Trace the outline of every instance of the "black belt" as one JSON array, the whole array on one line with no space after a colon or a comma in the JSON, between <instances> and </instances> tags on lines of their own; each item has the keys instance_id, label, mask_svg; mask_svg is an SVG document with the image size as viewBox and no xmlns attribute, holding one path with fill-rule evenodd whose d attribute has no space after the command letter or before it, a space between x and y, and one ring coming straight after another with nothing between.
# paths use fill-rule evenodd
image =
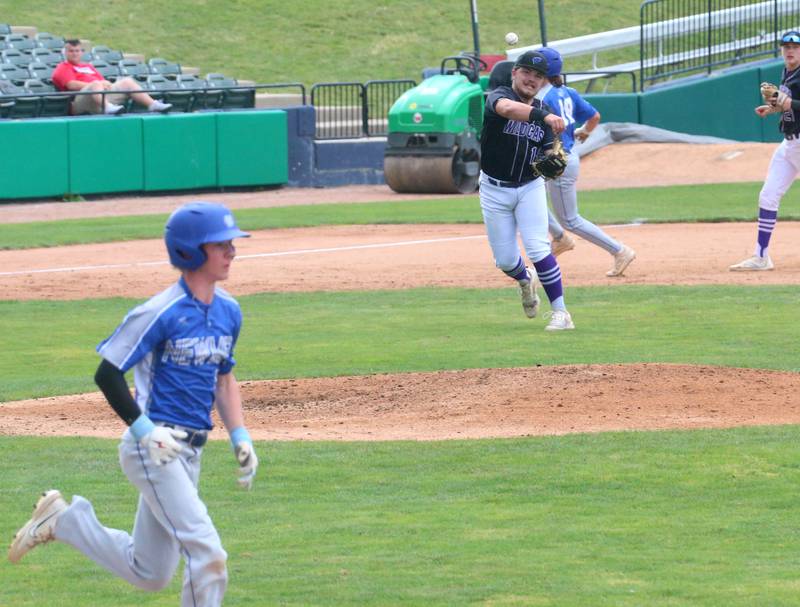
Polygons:
<instances>
[{"instance_id":1,"label":"black belt","mask_svg":"<svg viewBox=\"0 0 800 607\"><path fill-rule=\"evenodd\" d=\"M487 181L491 184L499 187L514 188L518 188L531 183L532 180L527 181L523 182L513 182L498 180L491 177L486 176Z\"/></svg>"},{"instance_id":2,"label":"black belt","mask_svg":"<svg viewBox=\"0 0 800 607\"><path fill-rule=\"evenodd\" d=\"M791 140L800 138L800 133L790 133L788 134L784 134L784 138L787 140Z\"/></svg>"},{"instance_id":3,"label":"black belt","mask_svg":"<svg viewBox=\"0 0 800 607\"><path fill-rule=\"evenodd\" d=\"M187 434L186 438L179 439L193 447L203 447L206 443L208 439L208 432L201 430L194 430L189 428L168 423L159 422L158 425L186 432Z\"/></svg>"}]
</instances>

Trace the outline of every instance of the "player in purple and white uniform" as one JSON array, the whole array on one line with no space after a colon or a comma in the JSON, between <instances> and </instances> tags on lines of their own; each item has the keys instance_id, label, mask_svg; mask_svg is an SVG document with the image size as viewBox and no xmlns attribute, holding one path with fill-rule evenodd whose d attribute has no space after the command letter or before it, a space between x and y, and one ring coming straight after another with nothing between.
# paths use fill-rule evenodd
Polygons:
<instances>
[{"instance_id":1,"label":"player in purple and white uniform","mask_svg":"<svg viewBox=\"0 0 800 607\"><path fill-rule=\"evenodd\" d=\"M546 331L574 329L573 321L565 306L560 268L550 249L548 234L548 216L544 179L533 175L531 162L552 148L554 134L563 131L563 120L543 106L534 96L546 82L547 60L540 52L527 51L518 57L512 70L512 86L501 85L491 90L486 100L481 141L481 170L479 198L487 234L497 267L518 282L524 311L530 319L537 315L539 304L534 275L525 265L516 239L519 231L526 252L550 301L552 314Z\"/></svg>"},{"instance_id":2,"label":"player in purple and white uniform","mask_svg":"<svg viewBox=\"0 0 800 607\"><path fill-rule=\"evenodd\" d=\"M602 248L613 256L614 266L605 274L610 277L621 276L635 257L635 252L629 247L612 238L596 225L579 215L576 185L580 167L579 154L571 153L575 140L585 141L600 121L600 113L574 89L564 85L561 76L563 61L561 55L555 49L544 47L539 50L548 60L548 81L536 96L561 116L565 123L565 129L561 136L563 146L568 155L567 167L561 176L547 181L546 188L555 217L549 216L549 231L553 238L552 249L555 256L574 247L574 240L566 233L565 229ZM575 129L578 123L584 124L580 129Z\"/></svg>"},{"instance_id":3,"label":"player in purple and white uniform","mask_svg":"<svg viewBox=\"0 0 800 607\"><path fill-rule=\"evenodd\" d=\"M770 239L777 222L777 216L781 201L800 171L800 31L788 31L781 38L781 51L784 61L784 69L775 106L763 105L756 108L756 113L762 117L775 112L781 112L779 127L784 139L773 154L766 179L759 194L758 230L754 254L741 262L728 267L732 271L768 271L773 269L774 265L768 253Z\"/></svg>"},{"instance_id":4,"label":"player in purple and white uniform","mask_svg":"<svg viewBox=\"0 0 800 607\"><path fill-rule=\"evenodd\" d=\"M70 544L109 571L141 589L156 592L169 584L182 556L185 562L181 606L221 606L227 585L227 555L198 490L202 451L212 426L211 411L215 405L229 433L239 467L239 485L250 489L259 462L244 424L240 392L233 372L235 347L243 320L237 301L215 283L226 279L236 252L231 240L249 235L238 229L231 213L221 204L196 202L177 208L166 224L165 239L171 263L182 272L179 281L129 312L114 333L96 348L102 359L94 378L114 410L129 426L119 446L119 459L123 471L140 494L133 534L104 527L98 520L90 502L76 494L69 505L57 490L45 491L27 524L18 532L8 554L14 563L37 545L54 539ZM133 369L136 398L131 395L124 374Z\"/></svg>"}]
</instances>

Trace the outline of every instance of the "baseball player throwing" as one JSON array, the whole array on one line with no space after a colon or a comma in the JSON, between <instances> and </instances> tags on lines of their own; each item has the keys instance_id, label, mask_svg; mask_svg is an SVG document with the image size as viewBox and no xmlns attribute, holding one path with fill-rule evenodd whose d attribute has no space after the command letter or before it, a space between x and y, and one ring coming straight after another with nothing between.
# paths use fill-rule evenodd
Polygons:
<instances>
[{"instance_id":1,"label":"baseball player throwing","mask_svg":"<svg viewBox=\"0 0 800 607\"><path fill-rule=\"evenodd\" d=\"M574 241L565 229L602 248L613 256L614 266L605 274L610 277L620 277L635 257L635 251L609 236L595 224L582 217L578 211L576 183L580 167L579 154L570 154L576 139L584 142L600 121L600 113L574 89L563 85L561 74L563 61L559 52L552 48L544 47L539 50L547 59L547 82L536 96L561 116L565 123L565 129L561 136L563 147L568 154L567 167L562 175L546 182L546 187L555 217L549 215L549 231L553 237L552 250L554 257L575 247ZM577 123L584 123L580 129L576 129Z\"/></svg>"},{"instance_id":2,"label":"baseball player throwing","mask_svg":"<svg viewBox=\"0 0 800 607\"><path fill-rule=\"evenodd\" d=\"M779 127L784 139L773 154L764 184L758 197L758 231L755 250L752 256L730 267L731 272L750 272L768 270L775 268L769 256L769 241L778 219L778 212L783 196L792 184L800 170L800 68L800 32L790 31L781 36L781 51L784 67L780 88L765 82L761 87L761 93L764 98L764 104L756 107L756 114L762 117L772 114L781 114Z\"/></svg>"},{"instance_id":3,"label":"baseball player throwing","mask_svg":"<svg viewBox=\"0 0 800 607\"><path fill-rule=\"evenodd\" d=\"M741 262L730 266L730 271L766 271L774 269L774 265L768 253L771 235L776 225L779 206L782 198L796 177L800 168L800 68L800 31L789 31L782 36L780 45L784 63L784 68L780 88L764 83L761 88L765 103L754 110L761 117L774 113L780 113L779 129L785 138L774 153L769 166L767 176L759 195L759 209L757 239L754 254Z\"/></svg>"},{"instance_id":4,"label":"baseball player throwing","mask_svg":"<svg viewBox=\"0 0 800 607\"><path fill-rule=\"evenodd\" d=\"M226 555L212 520L198 494L201 455L211 424L211 410L215 404L230 436L239 467L239 484L250 489L259 462L244 424L240 393L233 373L234 353L242 318L238 303L215 283L226 279L236 252L231 239L249 236L237 227L231 212L219 203L194 202L175 210L166 224L165 239L170 261L181 273L180 279L167 289L129 312L116 330L96 348L103 359L94 377L114 411L129 425L119 446L119 460L124 473L141 494L132 535L100 525L90 502L76 494L69 505L57 490L47 490L36 504L32 518L18 531L7 556L15 563L34 547L55 539L69 544L114 574L144 590L157 591L168 585L182 556L185 563L181 601L182 607L221 606L227 583ZM131 395L124 374L134 369L135 399Z\"/></svg>"},{"instance_id":5,"label":"baseball player throwing","mask_svg":"<svg viewBox=\"0 0 800 607\"><path fill-rule=\"evenodd\" d=\"M513 67L511 87L502 85L490 91L486 100L481 145L480 203L489 241L497 267L518 282L524 311L530 319L537 315L539 304L534 275L525 265L516 239L519 231L527 254L550 301L552 314L546 330L550 331L574 329L573 321L565 306L560 268L550 249L548 235L548 215L544 179L534 174L531 164L553 147L553 136L564 130L564 121L557 115L550 112L535 96L546 82L547 60L540 52L527 51L518 57Z\"/></svg>"}]
</instances>

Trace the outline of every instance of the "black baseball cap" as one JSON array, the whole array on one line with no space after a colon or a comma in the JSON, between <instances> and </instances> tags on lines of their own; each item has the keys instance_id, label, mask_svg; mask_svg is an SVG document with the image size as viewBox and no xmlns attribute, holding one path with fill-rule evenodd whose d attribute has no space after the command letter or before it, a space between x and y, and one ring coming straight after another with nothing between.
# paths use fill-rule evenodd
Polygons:
<instances>
[{"instance_id":1,"label":"black baseball cap","mask_svg":"<svg viewBox=\"0 0 800 607\"><path fill-rule=\"evenodd\" d=\"M514 68L522 67L534 70L546 75L548 67L547 59L541 52L530 50L521 54L516 60L514 64Z\"/></svg>"},{"instance_id":2,"label":"black baseball cap","mask_svg":"<svg viewBox=\"0 0 800 607\"><path fill-rule=\"evenodd\" d=\"M788 43L800 44L800 32L793 30L785 33L781 38L781 46Z\"/></svg>"}]
</instances>

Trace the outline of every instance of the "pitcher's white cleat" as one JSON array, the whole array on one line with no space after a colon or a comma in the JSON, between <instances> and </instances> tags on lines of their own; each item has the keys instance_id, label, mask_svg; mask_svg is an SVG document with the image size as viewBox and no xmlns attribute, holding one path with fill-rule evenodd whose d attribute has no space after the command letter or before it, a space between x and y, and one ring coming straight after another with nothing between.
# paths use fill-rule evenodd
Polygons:
<instances>
[{"instance_id":1,"label":"pitcher's white cleat","mask_svg":"<svg viewBox=\"0 0 800 607\"><path fill-rule=\"evenodd\" d=\"M68 508L67 504L58 490L51 489L45 492L35 505L32 517L17 533L9 549L8 556L9 561L16 563L28 552L37 545L46 543L54 539L54 531L56 523L60 514Z\"/></svg>"},{"instance_id":2,"label":"pitcher's white cleat","mask_svg":"<svg viewBox=\"0 0 800 607\"><path fill-rule=\"evenodd\" d=\"M556 257L563 253L571 250L575 248L575 241L570 234L565 231L559 239L553 239L551 243L551 254Z\"/></svg>"}]
</instances>

